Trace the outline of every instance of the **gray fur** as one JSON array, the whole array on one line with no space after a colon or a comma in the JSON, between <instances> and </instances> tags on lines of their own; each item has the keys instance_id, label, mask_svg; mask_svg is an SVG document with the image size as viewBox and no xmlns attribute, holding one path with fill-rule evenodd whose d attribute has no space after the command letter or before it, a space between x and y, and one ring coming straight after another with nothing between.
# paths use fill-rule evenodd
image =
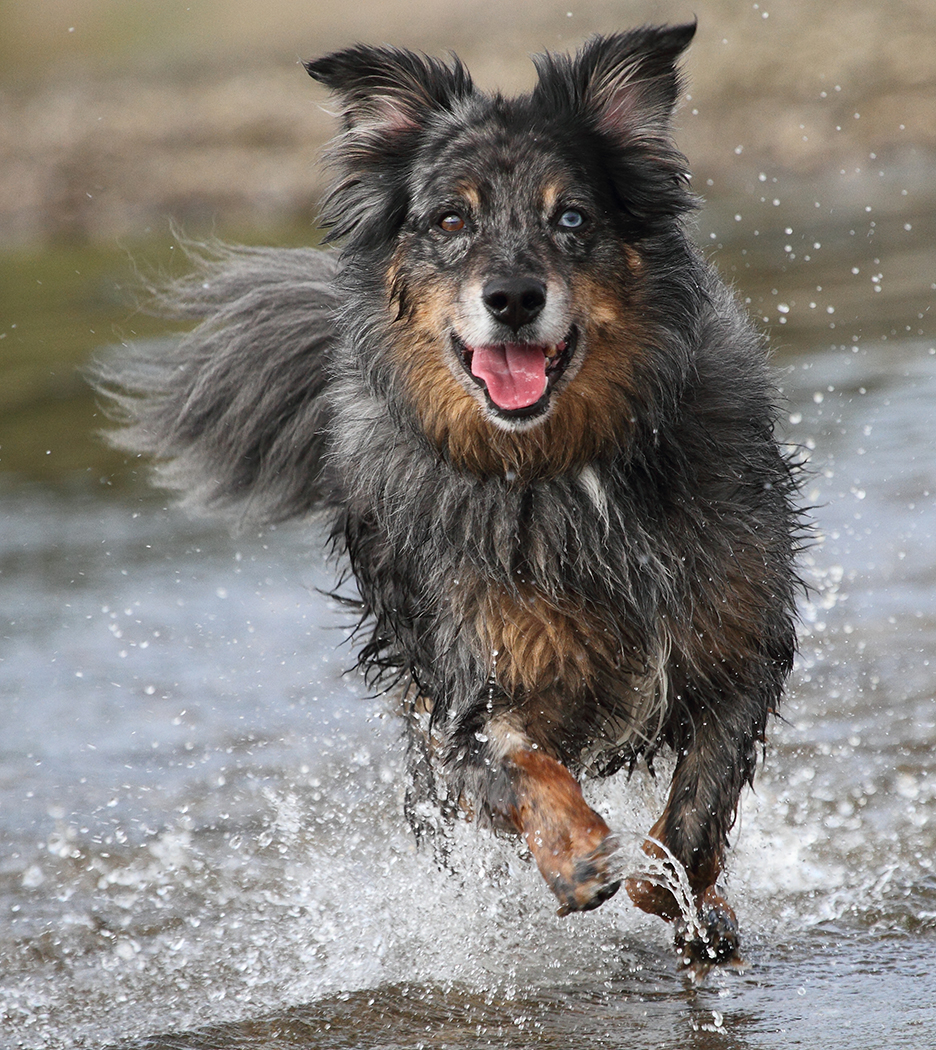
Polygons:
<instances>
[{"instance_id":1,"label":"gray fur","mask_svg":"<svg viewBox=\"0 0 936 1050\"><path fill-rule=\"evenodd\" d=\"M96 364L92 380L108 399L112 416L124 427L109 436L115 446L156 461L155 482L185 494L185 505L194 510L219 513L241 524L269 524L312 511L324 498L323 451L331 410L326 393L330 358L336 339L335 257L315 249L238 248L216 245L208 249L189 249L196 271L158 291L157 305L180 320L198 320L197 328L177 340L128 346Z\"/></svg>"},{"instance_id":2,"label":"gray fur","mask_svg":"<svg viewBox=\"0 0 936 1050\"><path fill-rule=\"evenodd\" d=\"M322 511L354 574L361 596L361 663L374 678L408 683L412 712L431 709L431 730L450 787L439 790L428 750L415 749L413 767L429 794L471 795L481 816L490 814L504 785L503 741L490 741L486 728L508 724L523 704L544 749L573 768L609 773L668 744L679 755L664 835L667 847L692 872L718 868L743 783L751 779L769 714L777 708L794 653L794 564L798 528L794 470L773 438L775 392L762 341L733 297L687 239L683 216L695 205L664 122L678 87L673 62L692 32L685 28L596 39L575 59L542 59L537 90L512 102L475 91L464 69L385 49L355 48L308 66L344 100L346 130L332 154L339 169L326 211L345 240L340 256L309 249L216 249L162 296L178 316L200 323L179 341L131 349L99 366L97 378L123 428L112 439L117 446L157 461L157 481L183 492L188 505L259 525ZM614 296L628 296L633 254L639 254L642 332L628 440L573 471L518 480L511 472L482 476L456 466L423 432L393 349L424 273L460 274L470 251L504 270L504 240L521 236L556 269L602 275ZM594 612L611 658L595 657L592 682L568 680L533 699L512 695L498 682L496 655L484 652L462 606L476 593L566 599ZM461 163L490 176L500 202L565 163L600 219L590 248L557 249L532 209L497 207L470 241L435 241L424 204ZM511 136L524 145L523 167L502 160ZM631 78L640 61L648 81ZM595 170L575 167L587 155Z\"/></svg>"}]
</instances>

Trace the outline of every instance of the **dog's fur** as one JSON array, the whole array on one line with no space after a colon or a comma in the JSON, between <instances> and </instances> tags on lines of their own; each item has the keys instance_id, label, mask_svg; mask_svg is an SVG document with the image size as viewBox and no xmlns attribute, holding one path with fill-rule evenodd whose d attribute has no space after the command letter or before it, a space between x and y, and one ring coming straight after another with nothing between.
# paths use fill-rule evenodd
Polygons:
<instances>
[{"instance_id":1,"label":"dog's fur","mask_svg":"<svg viewBox=\"0 0 936 1050\"><path fill-rule=\"evenodd\" d=\"M737 956L735 917L715 889L736 808L794 656L794 474L773 437L774 397L764 347L733 298L687 237L685 219L696 203L669 125L680 87L676 61L695 31L692 26L652 27L589 41L576 56L538 55L536 88L516 100L480 93L457 58L447 64L406 51L358 46L308 64L308 72L338 97L344 126L329 155L336 172L323 217L341 251L225 249L168 293L181 312L202 324L161 356L118 359L98 376L125 425L116 442L158 460L161 483L187 491L189 504L263 524L323 510L357 580L367 632L360 659L376 678L402 678L420 793L466 804L481 819L522 834L564 911L594 908L618 888L610 829L585 803L575 776L611 773L667 746L677 755L670 799L644 847L651 856L684 865L699 914L684 923L673 893L639 874L625 883L637 906L675 921L686 957L700 965Z\"/></svg>"}]
</instances>

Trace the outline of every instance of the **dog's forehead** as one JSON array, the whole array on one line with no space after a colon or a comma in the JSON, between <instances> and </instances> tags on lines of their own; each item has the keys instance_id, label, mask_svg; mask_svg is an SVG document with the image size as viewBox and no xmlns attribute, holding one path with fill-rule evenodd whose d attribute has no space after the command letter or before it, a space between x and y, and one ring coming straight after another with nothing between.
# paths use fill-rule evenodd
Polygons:
<instances>
[{"instance_id":1,"label":"dog's forehead","mask_svg":"<svg viewBox=\"0 0 936 1050\"><path fill-rule=\"evenodd\" d=\"M473 206L480 207L486 203L495 204L505 196L515 203L524 200L549 207L570 190L577 180L572 165L548 134L534 126L522 127L488 121L465 125L454 122L439 130L427 147L414 172L420 189L419 196L429 200L453 195L467 199Z\"/></svg>"}]
</instances>

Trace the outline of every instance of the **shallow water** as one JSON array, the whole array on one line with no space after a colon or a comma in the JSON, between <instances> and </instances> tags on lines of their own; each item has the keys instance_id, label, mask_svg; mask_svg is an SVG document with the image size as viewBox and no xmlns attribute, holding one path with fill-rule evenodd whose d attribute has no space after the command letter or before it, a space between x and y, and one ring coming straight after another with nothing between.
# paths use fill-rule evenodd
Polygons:
<instances>
[{"instance_id":1,"label":"shallow water","mask_svg":"<svg viewBox=\"0 0 936 1050\"><path fill-rule=\"evenodd\" d=\"M6 1045L286 1046L608 1046L626 1034L628 1046L767 1047L928 1047L936 1040L936 874L933 869L936 830L934 533L936 357L927 343L892 342L785 362L789 438L814 447L808 494L825 537L806 565L818 589L804 606L803 649L783 721L775 724L757 793L746 797L727 886L744 923L748 970L714 974L696 988L677 972L663 924L634 913L620 896L595 913L558 920L538 876L512 846L460 828L449 873L415 847L402 818L398 727L355 677L341 674L350 661L346 614L314 589L331 586L333 573L300 528L234 540L150 501L130 503L18 486L3 493L2 564L8 620L3 643L5 726L0 754L0 882L3 1039ZM651 822L659 788L639 776L603 783L594 795L619 827L639 831Z\"/></svg>"},{"instance_id":2,"label":"shallow water","mask_svg":"<svg viewBox=\"0 0 936 1050\"><path fill-rule=\"evenodd\" d=\"M842 327L813 344L807 354L795 337L777 359L786 398L785 435L810 454L806 492L823 540L804 559L814 590L803 604L802 649L782 721L775 722L757 789L745 798L726 886L742 922L748 967L692 984L678 971L664 924L633 911L621 894L596 912L560 919L536 871L513 846L464 826L455 830L449 871L416 847L402 818L401 739L389 706L343 670L352 663L348 614L321 593L335 582L314 534L297 527L233 539L209 524L190 522L154 497L8 482L0 490L0 570L4 579L0 674L4 712L0 760L0 1045L11 1047L611 1047L735 1050L823 1045L824 1050L936 1046L936 656L936 437L936 355L933 343L900 329L826 349ZM592 799L633 842L654 820L664 787L639 774L594 786ZM798 307L765 287L754 307L795 327ZM747 255L724 257L740 270Z\"/></svg>"}]
</instances>

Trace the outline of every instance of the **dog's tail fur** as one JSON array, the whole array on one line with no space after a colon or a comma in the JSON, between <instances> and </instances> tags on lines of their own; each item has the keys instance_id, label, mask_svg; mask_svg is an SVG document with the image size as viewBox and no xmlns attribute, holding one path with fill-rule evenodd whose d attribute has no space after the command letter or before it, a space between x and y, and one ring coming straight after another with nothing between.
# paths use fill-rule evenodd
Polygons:
<instances>
[{"instance_id":1,"label":"dog's tail fur","mask_svg":"<svg viewBox=\"0 0 936 1050\"><path fill-rule=\"evenodd\" d=\"M187 250L197 270L155 292L156 307L182 321L198 320L197 328L178 339L144 341L99 360L92 366L90 380L106 398L108 412L123 427L106 435L113 446L154 459L157 484L185 492L185 504L193 509L223 514L241 524L268 524L307 514L328 498L324 468L330 362L334 345L337 301L333 286L336 264L333 254L315 249L236 248L218 245Z\"/></svg>"}]
</instances>

